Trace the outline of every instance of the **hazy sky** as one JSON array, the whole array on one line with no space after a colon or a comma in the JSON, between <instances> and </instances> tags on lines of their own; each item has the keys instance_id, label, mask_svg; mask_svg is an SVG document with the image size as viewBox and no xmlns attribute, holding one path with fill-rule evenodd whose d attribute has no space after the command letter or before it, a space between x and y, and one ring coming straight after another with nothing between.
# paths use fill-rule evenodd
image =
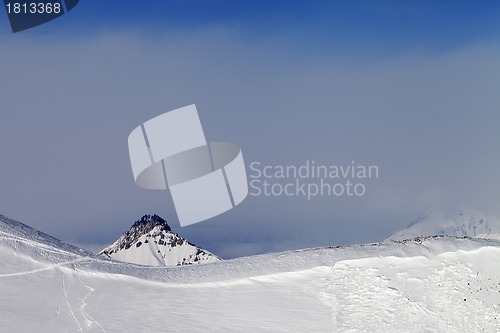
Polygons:
<instances>
[{"instance_id":1,"label":"hazy sky","mask_svg":"<svg viewBox=\"0 0 500 333\"><path fill-rule=\"evenodd\" d=\"M500 2L438 3L423 1L324 1L179 1L165 2L146 0L138 2L84 0L70 13L44 26L12 35L3 8L0 17L0 212L61 239L95 249L111 243L137 219L148 213L158 213L182 236L224 257L314 246L374 242L403 227L423 211L433 207L469 207L500 217L500 178L498 171L500 156ZM294 197L250 196L240 205L219 217L180 229L169 191L142 190L134 184L128 155L127 136L136 126L157 115L190 104L196 104L208 140L239 143L247 166L256 161L264 165L303 165L307 160L326 165L348 165L352 163L379 166L379 178L366 181L366 194L361 197Z\"/></svg>"}]
</instances>

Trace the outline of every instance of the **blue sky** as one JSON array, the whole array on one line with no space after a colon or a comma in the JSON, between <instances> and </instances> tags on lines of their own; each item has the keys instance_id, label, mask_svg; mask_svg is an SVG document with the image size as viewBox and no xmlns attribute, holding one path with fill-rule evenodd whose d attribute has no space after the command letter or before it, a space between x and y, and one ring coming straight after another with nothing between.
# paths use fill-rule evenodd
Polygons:
<instances>
[{"instance_id":1,"label":"blue sky","mask_svg":"<svg viewBox=\"0 0 500 333\"><path fill-rule=\"evenodd\" d=\"M500 2L391 1L144 1L136 2L83 0L72 12L48 24L17 34L10 33L5 13L0 11L0 97L3 103L0 115L0 212L65 240L97 249L112 242L141 215L156 213L165 218L182 235L222 256L229 257L294 248L379 241L404 226L428 208L465 206L499 217L500 178L497 171L499 163L500 92ZM193 103L197 105L207 138L240 143L247 166L256 160L264 164L299 165L310 159L322 164L377 164L380 169L380 179L369 182L366 196L359 198L325 198L249 197L238 207L207 222L180 229L169 192L143 191L133 183L127 148L127 135L139 124L159 114Z\"/></svg>"},{"instance_id":2,"label":"blue sky","mask_svg":"<svg viewBox=\"0 0 500 333\"><path fill-rule=\"evenodd\" d=\"M145 29L148 33L161 35L173 31L185 30L192 31L223 27L237 34L243 38L266 38L273 36L292 38L300 45L316 52L326 49L334 49L340 52L349 52L366 50L395 52L416 49L437 51L455 47L480 40L493 40L499 38L500 3L493 1L320 1L291 0L287 1L195 0L176 0L172 1L150 0L139 3L127 1L110 0L106 1L88 0L80 2L77 9L69 16L34 30L64 29L68 35L97 33L108 30L132 29ZM3 14L2 21L7 18Z\"/></svg>"}]
</instances>

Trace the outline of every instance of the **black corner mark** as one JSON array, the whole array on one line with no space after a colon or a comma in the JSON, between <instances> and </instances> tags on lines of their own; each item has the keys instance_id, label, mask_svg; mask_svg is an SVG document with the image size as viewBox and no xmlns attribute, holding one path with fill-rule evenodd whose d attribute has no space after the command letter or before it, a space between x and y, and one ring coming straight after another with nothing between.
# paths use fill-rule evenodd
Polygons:
<instances>
[{"instance_id":1,"label":"black corner mark","mask_svg":"<svg viewBox=\"0 0 500 333\"><path fill-rule=\"evenodd\" d=\"M12 30L14 33L32 28L48 22L61 16L73 9L78 4L79 0L4 0L5 7Z\"/></svg>"},{"instance_id":2,"label":"black corner mark","mask_svg":"<svg viewBox=\"0 0 500 333\"><path fill-rule=\"evenodd\" d=\"M71 10L78 4L79 0L62 0L64 1L66 6L66 10L69 11Z\"/></svg>"}]
</instances>

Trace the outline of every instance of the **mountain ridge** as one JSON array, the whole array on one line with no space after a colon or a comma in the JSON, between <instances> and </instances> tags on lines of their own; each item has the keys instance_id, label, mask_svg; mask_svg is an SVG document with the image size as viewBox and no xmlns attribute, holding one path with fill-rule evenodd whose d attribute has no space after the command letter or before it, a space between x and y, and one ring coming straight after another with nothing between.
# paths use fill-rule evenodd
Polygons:
<instances>
[{"instance_id":1,"label":"mountain ridge","mask_svg":"<svg viewBox=\"0 0 500 333\"><path fill-rule=\"evenodd\" d=\"M14 232L19 225L0 223L0 319L2 332L123 332L203 331L224 332L274 332L277 328L289 332L374 331L378 332L425 331L435 333L499 332L500 300L500 261L500 242L481 239L460 238L449 236L434 236L408 241L295 250L227 260L208 265L192 265L185 267L148 267L110 260L100 256L89 257L71 254L47 243L45 238L32 239L21 235L23 230ZM157 224L151 231L160 230Z\"/></svg>"},{"instance_id":2,"label":"mountain ridge","mask_svg":"<svg viewBox=\"0 0 500 333\"><path fill-rule=\"evenodd\" d=\"M425 236L443 235L459 237L484 238L496 238L500 231L500 219L485 214L476 210L465 208L451 210L429 210L421 214L405 228L391 234L385 241L391 241L409 239Z\"/></svg>"},{"instance_id":3,"label":"mountain ridge","mask_svg":"<svg viewBox=\"0 0 500 333\"><path fill-rule=\"evenodd\" d=\"M62 250L75 254L89 256L95 256L95 254L89 251L65 242L50 235L11 218L0 214L0 232L11 237L20 237L54 246Z\"/></svg>"}]
</instances>

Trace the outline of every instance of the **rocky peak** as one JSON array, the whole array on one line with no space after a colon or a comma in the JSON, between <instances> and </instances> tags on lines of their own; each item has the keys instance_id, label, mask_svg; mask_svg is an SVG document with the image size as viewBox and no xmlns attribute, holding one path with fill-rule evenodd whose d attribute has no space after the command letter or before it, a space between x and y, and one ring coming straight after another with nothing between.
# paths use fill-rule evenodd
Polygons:
<instances>
[{"instance_id":1,"label":"rocky peak","mask_svg":"<svg viewBox=\"0 0 500 333\"><path fill-rule=\"evenodd\" d=\"M136 230L142 234L146 234L158 226L161 231L170 232L172 231L166 220L155 214L151 215L145 215L134 223L129 231Z\"/></svg>"},{"instance_id":2,"label":"rocky peak","mask_svg":"<svg viewBox=\"0 0 500 333\"><path fill-rule=\"evenodd\" d=\"M135 222L129 230L123 234L116 242L114 247L102 252L109 255L120 250L129 249L132 245L136 244L140 237L148 234L155 237L164 233L172 233L171 229L166 220L155 214L151 215L145 215Z\"/></svg>"}]
</instances>

